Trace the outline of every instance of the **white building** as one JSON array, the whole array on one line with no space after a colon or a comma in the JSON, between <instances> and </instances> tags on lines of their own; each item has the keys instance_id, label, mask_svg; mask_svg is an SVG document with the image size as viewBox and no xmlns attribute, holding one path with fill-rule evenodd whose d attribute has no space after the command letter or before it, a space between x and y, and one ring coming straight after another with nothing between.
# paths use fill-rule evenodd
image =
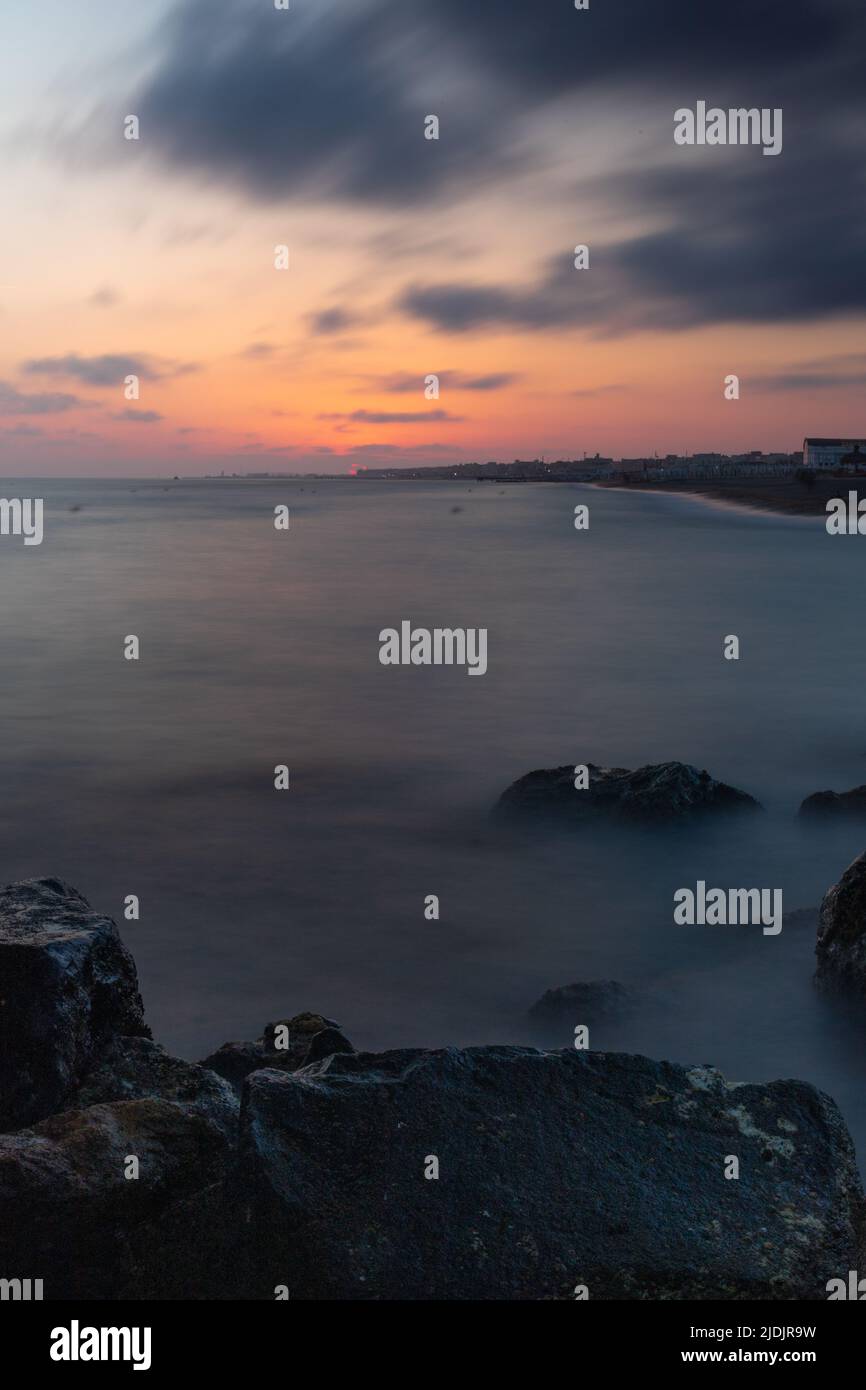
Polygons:
<instances>
[{"instance_id":1,"label":"white building","mask_svg":"<svg viewBox=\"0 0 866 1390\"><path fill-rule=\"evenodd\" d=\"M826 469L839 467L844 456L853 452L857 448L866 457L866 439L812 438L804 438L803 457L804 467L815 469Z\"/></svg>"}]
</instances>

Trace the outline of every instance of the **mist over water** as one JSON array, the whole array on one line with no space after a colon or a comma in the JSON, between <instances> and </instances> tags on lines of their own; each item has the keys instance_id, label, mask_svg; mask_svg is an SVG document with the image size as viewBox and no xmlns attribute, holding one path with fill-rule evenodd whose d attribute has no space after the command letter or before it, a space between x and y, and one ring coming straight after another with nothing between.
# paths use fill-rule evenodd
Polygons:
<instances>
[{"instance_id":1,"label":"mist over water","mask_svg":"<svg viewBox=\"0 0 866 1390\"><path fill-rule=\"evenodd\" d=\"M766 938L759 927L675 927L673 892L695 886L783 888L785 911L814 906L866 842L866 825L803 826L794 817L807 793L866 782L866 660L859 613L865 559L856 538L828 538L822 522L720 510L692 500L576 487L310 481L31 481L5 485L6 494L45 497L45 543L33 548L9 537L0 545L3 877L64 876L118 922L136 960L153 1035L172 1050L196 1058L228 1039L257 1037L266 1020L313 1008L339 1020L357 1047L519 1042L569 1047L574 1024L538 1034L525 1012L546 988L603 977L634 985L646 1005L624 1022L591 1029L592 1045L717 1066L736 1081L799 1076L833 1094L866 1155L866 1014L813 990L814 928L802 922ZM530 769L591 761L628 767L671 759L693 763L759 798L766 813L685 830L536 833L495 828L487 815L502 789ZM487 627L489 667L483 679L458 668L381 667L378 633L406 618L421 627ZM591 530L576 534L571 518L577 501L590 503ZM125 894L141 896L142 920L122 921ZM273 791L275 764L290 765L291 792ZM274 531L273 506L291 506L291 531ZM741 661L722 660L725 635L740 636ZM440 896L441 922L424 921L424 896ZM123 637L140 636L141 661L123 660Z\"/></svg>"}]
</instances>

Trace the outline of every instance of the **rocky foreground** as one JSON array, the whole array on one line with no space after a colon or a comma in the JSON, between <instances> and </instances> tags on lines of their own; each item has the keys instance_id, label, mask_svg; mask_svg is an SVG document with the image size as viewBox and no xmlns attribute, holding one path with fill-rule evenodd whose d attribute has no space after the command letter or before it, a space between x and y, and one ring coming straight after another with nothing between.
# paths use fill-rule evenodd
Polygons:
<instances>
[{"instance_id":1,"label":"rocky foreground","mask_svg":"<svg viewBox=\"0 0 866 1390\"><path fill-rule=\"evenodd\" d=\"M566 1300L580 1295L609 1299L825 1299L827 1281L860 1267L859 1232L865 1205L850 1138L834 1102L803 1082L734 1086L709 1067L686 1068L632 1056L510 1047L356 1053L333 1021L312 1013L268 1025L257 1042L227 1044L200 1066L171 1057L148 1037L131 958L111 921L93 912L77 891L53 878L11 885L0 897L0 1278L43 1278L46 1298ZM739 1178L726 1178L732 1157L739 1161Z\"/></svg>"}]
</instances>

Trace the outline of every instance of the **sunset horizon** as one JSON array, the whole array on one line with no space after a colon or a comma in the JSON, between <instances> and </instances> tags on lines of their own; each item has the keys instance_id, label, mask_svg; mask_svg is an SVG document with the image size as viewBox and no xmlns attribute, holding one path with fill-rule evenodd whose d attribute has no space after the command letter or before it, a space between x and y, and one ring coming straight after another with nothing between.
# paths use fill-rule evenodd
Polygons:
<instances>
[{"instance_id":1,"label":"sunset horizon","mask_svg":"<svg viewBox=\"0 0 866 1390\"><path fill-rule=\"evenodd\" d=\"M7 97L0 130L11 216L0 230L0 465L6 474L154 476L252 470L279 461L294 472L529 458L798 450L805 435L863 435L866 303L861 262L840 294L842 272L853 269L860 188L857 108L846 109L861 15L844 3L798 6L799 18L778 43L772 3L757 20L741 0L694 24L698 53L680 15L681 41L670 44L664 26L639 18L615 33L617 7L551 4L545 29L531 32L524 5L417 6L372 0L353 6L298 0L286 11L251 0L162 0L146 8L94 0L84 14L56 0L42 7L56 42L47 55L28 5L15 0L4 11L0 65ZM676 112L702 91L740 107L785 108L784 144L773 160L757 149L678 144ZM733 372L742 383L738 401L725 400L722 383ZM431 374L440 381L437 397L424 393ZM587 247L587 265L574 269L578 247Z\"/></svg>"}]
</instances>

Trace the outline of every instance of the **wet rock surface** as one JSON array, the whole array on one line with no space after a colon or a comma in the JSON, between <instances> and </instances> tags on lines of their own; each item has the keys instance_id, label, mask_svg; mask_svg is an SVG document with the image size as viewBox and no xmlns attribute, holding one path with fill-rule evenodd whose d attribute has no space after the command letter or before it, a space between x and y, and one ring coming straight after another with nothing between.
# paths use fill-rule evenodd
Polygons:
<instances>
[{"instance_id":1,"label":"wet rock surface","mask_svg":"<svg viewBox=\"0 0 866 1390\"><path fill-rule=\"evenodd\" d=\"M636 991L615 981L604 980L579 982L546 991L544 995L531 1006L528 1016L537 1022L550 1022L573 1021L575 1025L622 1017L636 1008L639 1001Z\"/></svg>"},{"instance_id":2,"label":"wet rock surface","mask_svg":"<svg viewBox=\"0 0 866 1390\"><path fill-rule=\"evenodd\" d=\"M817 958L816 979L821 985L842 987L860 994L866 994L866 851L853 861L826 894L820 907L816 952Z\"/></svg>"},{"instance_id":3,"label":"wet rock surface","mask_svg":"<svg viewBox=\"0 0 866 1390\"><path fill-rule=\"evenodd\" d=\"M507 1047L356 1053L332 1019L310 1012L268 1024L257 1042L228 1044L201 1065L173 1057L147 1037L133 963L112 924L65 884L43 879L0 892L0 959L6 950L3 1007L49 1053L33 1062L7 1032L8 1116L54 1108L54 1113L0 1135L0 1276L42 1278L45 1298L273 1300L280 1287L293 1299L572 1300L579 1284L597 1299L825 1298L825 1282L858 1267L863 1198L850 1137L832 1100L796 1080L735 1087L709 1067L687 1068L622 1054ZM605 1012L629 1004L630 990L602 980L548 992L539 1006ZM861 867L839 910L858 921ZM723 1176L730 1155L739 1159L739 1180ZM19 1056L24 1084L8 1070Z\"/></svg>"},{"instance_id":4,"label":"wet rock surface","mask_svg":"<svg viewBox=\"0 0 866 1390\"><path fill-rule=\"evenodd\" d=\"M819 820L824 819L866 819L866 784L840 793L828 790L815 793L806 798L801 804L799 811L801 817Z\"/></svg>"},{"instance_id":5,"label":"wet rock surface","mask_svg":"<svg viewBox=\"0 0 866 1390\"><path fill-rule=\"evenodd\" d=\"M294 1299L571 1299L580 1283L596 1298L748 1299L823 1298L826 1279L855 1266L863 1198L850 1137L833 1102L803 1082L731 1086L712 1068L685 1068L633 1056L493 1047L332 1057L294 1074L260 1071L249 1078L242 1107L240 1176L250 1215L252 1288L287 1285ZM740 1180L725 1180L725 1159L739 1157ZM431 1156L439 1161L439 1177L424 1178Z\"/></svg>"},{"instance_id":6,"label":"wet rock surface","mask_svg":"<svg viewBox=\"0 0 866 1390\"><path fill-rule=\"evenodd\" d=\"M318 1013L305 1012L298 1015L266 1024L261 1037L252 1042L228 1042L202 1061L201 1066L210 1069L226 1079L239 1095L244 1081L253 1071L266 1068L294 1071L308 1063L336 1052L353 1052L353 1046L342 1033L338 1024Z\"/></svg>"},{"instance_id":7,"label":"wet rock surface","mask_svg":"<svg viewBox=\"0 0 866 1390\"><path fill-rule=\"evenodd\" d=\"M709 773L679 762L667 762L631 770L587 764L589 785L576 789L574 765L530 772L511 785L502 795L493 811L498 820L555 819L567 824L588 825L601 822L614 822L638 825L695 821L716 813L760 810L760 804L751 795L714 779Z\"/></svg>"},{"instance_id":8,"label":"wet rock surface","mask_svg":"<svg viewBox=\"0 0 866 1390\"><path fill-rule=\"evenodd\" d=\"M28 1125L52 1113L66 1100L101 1050L119 1035L148 1036L134 963L112 920L93 911L79 892L59 879L49 878L14 883L0 890L0 1130Z\"/></svg>"}]
</instances>

